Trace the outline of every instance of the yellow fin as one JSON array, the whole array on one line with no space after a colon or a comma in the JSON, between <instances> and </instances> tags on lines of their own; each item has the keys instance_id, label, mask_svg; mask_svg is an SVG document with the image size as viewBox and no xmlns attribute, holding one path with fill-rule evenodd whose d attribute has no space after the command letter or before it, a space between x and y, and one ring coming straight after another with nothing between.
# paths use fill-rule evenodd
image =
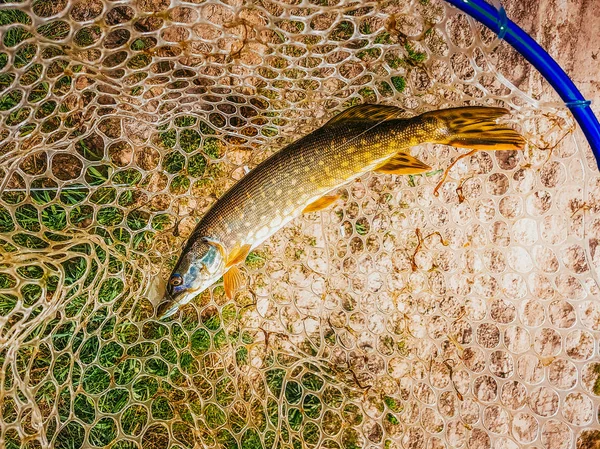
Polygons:
<instances>
[{"instance_id":1,"label":"yellow fin","mask_svg":"<svg viewBox=\"0 0 600 449\"><path fill-rule=\"evenodd\" d=\"M237 266L232 266L223 276L224 287L226 295L228 299L232 299L234 295L239 288L243 280L243 278L239 269Z\"/></svg>"},{"instance_id":2,"label":"yellow fin","mask_svg":"<svg viewBox=\"0 0 600 449\"><path fill-rule=\"evenodd\" d=\"M303 209L303 213L313 212L322 210L326 208L332 204L340 198L340 195L325 195L314 202L310 204Z\"/></svg>"},{"instance_id":3,"label":"yellow fin","mask_svg":"<svg viewBox=\"0 0 600 449\"><path fill-rule=\"evenodd\" d=\"M251 248L251 244L245 244L241 246L237 244L230 253L229 253L225 267L226 268L232 267L232 266L242 262L245 260Z\"/></svg>"},{"instance_id":4,"label":"yellow fin","mask_svg":"<svg viewBox=\"0 0 600 449\"><path fill-rule=\"evenodd\" d=\"M456 147L480 150L522 150L526 142L524 138L516 131L505 125L497 123L497 119L509 113L509 111L502 108L473 106L447 109L429 112L415 118L417 122L421 120L426 122L432 121L440 132L434 135L441 136L428 141L435 143L446 144Z\"/></svg>"},{"instance_id":5,"label":"yellow fin","mask_svg":"<svg viewBox=\"0 0 600 449\"><path fill-rule=\"evenodd\" d=\"M431 167L407 153L398 153L389 159L382 165L378 167L374 170L375 172L391 174L404 175L417 174L429 171Z\"/></svg>"},{"instance_id":6,"label":"yellow fin","mask_svg":"<svg viewBox=\"0 0 600 449\"><path fill-rule=\"evenodd\" d=\"M360 121L379 122L396 118L399 118L403 110L397 107L393 106L369 104L361 104L347 109L331 119L325 126L337 124L350 121Z\"/></svg>"}]
</instances>

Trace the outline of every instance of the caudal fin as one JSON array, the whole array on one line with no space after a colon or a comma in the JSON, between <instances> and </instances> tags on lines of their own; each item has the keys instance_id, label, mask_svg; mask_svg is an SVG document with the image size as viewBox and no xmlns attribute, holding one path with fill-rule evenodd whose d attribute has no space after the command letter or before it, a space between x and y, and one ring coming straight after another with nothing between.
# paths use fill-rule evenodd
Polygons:
<instances>
[{"instance_id":1,"label":"caudal fin","mask_svg":"<svg viewBox=\"0 0 600 449\"><path fill-rule=\"evenodd\" d=\"M525 144L525 140L519 133L507 126L496 123L497 119L509 113L508 109L492 107L476 107L463 107L434 111L423 114L420 118L435 118L436 126L440 132L435 134L440 137L434 139L434 143L445 144L461 148L468 148L480 150L522 150Z\"/></svg>"}]
</instances>

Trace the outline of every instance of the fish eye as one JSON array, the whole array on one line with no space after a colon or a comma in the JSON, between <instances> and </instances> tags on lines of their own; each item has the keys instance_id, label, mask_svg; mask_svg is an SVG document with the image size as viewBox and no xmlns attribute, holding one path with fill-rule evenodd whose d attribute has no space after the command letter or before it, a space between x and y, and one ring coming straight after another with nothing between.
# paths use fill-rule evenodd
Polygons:
<instances>
[{"instance_id":1,"label":"fish eye","mask_svg":"<svg viewBox=\"0 0 600 449\"><path fill-rule=\"evenodd\" d=\"M169 281L169 284L173 286L178 286L182 284L183 283L183 279L181 275L179 274L175 274L173 275L172 275Z\"/></svg>"}]
</instances>

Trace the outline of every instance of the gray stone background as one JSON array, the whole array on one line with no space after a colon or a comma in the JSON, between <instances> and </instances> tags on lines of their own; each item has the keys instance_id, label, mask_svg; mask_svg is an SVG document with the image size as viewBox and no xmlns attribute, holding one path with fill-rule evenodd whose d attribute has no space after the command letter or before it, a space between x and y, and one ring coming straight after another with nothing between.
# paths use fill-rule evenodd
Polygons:
<instances>
[{"instance_id":1,"label":"gray stone background","mask_svg":"<svg viewBox=\"0 0 600 449\"><path fill-rule=\"evenodd\" d=\"M600 0L503 0L502 2L506 9L508 17L519 25L534 38L567 72L586 98L593 101L592 107L597 116L600 116ZM515 83L526 92L538 92L539 80L531 68L523 67Z\"/></svg>"}]
</instances>

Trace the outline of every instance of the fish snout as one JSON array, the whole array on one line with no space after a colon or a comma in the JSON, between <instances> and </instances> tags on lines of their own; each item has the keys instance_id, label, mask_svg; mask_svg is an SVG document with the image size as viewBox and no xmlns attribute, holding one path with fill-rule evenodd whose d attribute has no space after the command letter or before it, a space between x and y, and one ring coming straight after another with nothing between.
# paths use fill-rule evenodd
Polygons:
<instances>
[{"instance_id":1,"label":"fish snout","mask_svg":"<svg viewBox=\"0 0 600 449\"><path fill-rule=\"evenodd\" d=\"M156 315L158 319L162 320L167 318L171 316L176 313L180 306L180 303L176 299L172 291L172 286L168 285L161 301L158 305Z\"/></svg>"},{"instance_id":2,"label":"fish snout","mask_svg":"<svg viewBox=\"0 0 600 449\"><path fill-rule=\"evenodd\" d=\"M159 320L163 320L171 316L176 313L179 308L179 304L178 304L169 298L165 298L165 300L158 305L156 315Z\"/></svg>"}]
</instances>

